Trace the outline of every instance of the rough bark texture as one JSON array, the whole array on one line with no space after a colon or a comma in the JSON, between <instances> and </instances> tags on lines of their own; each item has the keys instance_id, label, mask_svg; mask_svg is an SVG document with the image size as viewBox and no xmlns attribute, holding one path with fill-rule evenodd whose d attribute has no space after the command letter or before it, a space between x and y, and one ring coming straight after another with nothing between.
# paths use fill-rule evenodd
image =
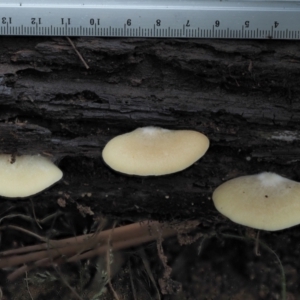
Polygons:
<instances>
[{"instance_id":1,"label":"rough bark texture","mask_svg":"<svg viewBox=\"0 0 300 300\"><path fill-rule=\"evenodd\" d=\"M299 112L300 107L299 94L300 55L298 42L209 40L79 38L74 40L76 46L90 67L86 70L66 38L56 38L0 37L0 64L0 132L1 138L0 151L7 153L52 155L64 172L64 180L33 199L55 199L64 194L94 210L115 215L124 214L140 216L147 215L158 218L162 215L172 218L199 218L204 215L207 220L217 215L210 200L212 191L224 180L240 175L256 173L264 170L272 171L299 181ZM106 167L101 158L101 152L106 142L114 136L146 125L152 125L175 129L187 128L203 132L211 139L211 146L205 157L187 170L170 176L149 178L130 177L118 174ZM91 193L92 197L81 197L87 193Z\"/></svg>"}]
</instances>

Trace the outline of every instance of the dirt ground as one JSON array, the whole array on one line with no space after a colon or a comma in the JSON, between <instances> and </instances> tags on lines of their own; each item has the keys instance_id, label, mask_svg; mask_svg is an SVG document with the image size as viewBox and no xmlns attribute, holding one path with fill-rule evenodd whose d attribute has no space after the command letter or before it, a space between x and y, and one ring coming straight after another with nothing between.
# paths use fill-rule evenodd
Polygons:
<instances>
[{"instance_id":1,"label":"dirt ground","mask_svg":"<svg viewBox=\"0 0 300 300\"><path fill-rule=\"evenodd\" d=\"M164 264L157 242L153 242L110 253L110 277L115 296L107 283L107 269L106 256L100 256L74 263L69 263L34 269L12 282L6 279L7 275L14 271L16 267L1 269L0 283L3 295L2 299L20 300L24 299L102 299L106 300L117 299L155 299L182 300L201 299L205 300L224 299L242 300L267 299L281 299L282 280L278 261L272 252L260 246L255 251L254 231L233 227L226 221L212 228L207 224L198 224L189 234L166 238L161 245L168 262ZM29 202L21 203L1 202L1 225L16 225L43 236L48 236L54 239L60 239L94 231L99 219L69 207L56 209L48 212L56 214L54 218L40 222L41 228L37 225ZM288 229L289 235L284 231L272 233L268 232L260 232L260 240L274 250L280 259L285 271L287 288L287 300L300 299L299 274L300 263L297 258L300 252L299 231L296 227ZM1 251L37 243L36 238L12 229L2 230L1 241ZM46 216L40 211L35 211L38 222ZM117 227L130 223L119 219ZM164 277L168 265L172 270L171 274ZM114 222L109 218L106 227L111 227ZM180 245L188 241L194 241L190 244ZM224 236L230 233L234 238ZM32 216L32 220L28 220L28 216ZM76 291L77 297L71 290Z\"/></svg>"}]
</instances>

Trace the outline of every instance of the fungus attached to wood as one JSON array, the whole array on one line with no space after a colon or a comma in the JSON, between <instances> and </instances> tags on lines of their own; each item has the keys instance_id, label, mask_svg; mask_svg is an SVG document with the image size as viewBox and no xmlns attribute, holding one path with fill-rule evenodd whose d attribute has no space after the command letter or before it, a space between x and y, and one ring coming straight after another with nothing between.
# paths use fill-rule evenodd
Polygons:
<instances>
[{"instance_id":1,"label":"fungus attached to wood","mask_svg":"<svg viewBox=\"0 0 300 300\"><path fill-rule=\"evenodd\" d=\"M1 154L0 157L0 196L12 198L17 197L27 197L35 194L47 188L62 178L62 171L48 159L39 155L32 156L28 155L18 156L11 160L11 155Z\"/></svg>"},{"instance_id":2,"label":"fungus attached to wood","mask_svg":"<svg viewBox=\"0 0 300 300\"><path fill-rule=\"evenodd\" d=\"M212 197L215 206L218 211L236 223L244 225L249 227L271 231L280 230L300 224L300 183L296 182L273 173L265 172L260 174L240 177L227 181L218 187L214 192Z\"/></svg>"},{"instance_id":3,"label":"fungus attached to wood","mask_svg":"<svg viewBox=\"0 0 300 300\"><path fill-rule=\"evenodd\" d=\"M132 175L147 176L152 175L156 176L174 173L183 170L190 166L203 156L209 147L209 139L204 135L196 131L188 130L169 130L157 127L144 127L116 137L109 141L105 147L102 154L105 163L113 169L119 172Z\"/></svg>"}]
</instances>

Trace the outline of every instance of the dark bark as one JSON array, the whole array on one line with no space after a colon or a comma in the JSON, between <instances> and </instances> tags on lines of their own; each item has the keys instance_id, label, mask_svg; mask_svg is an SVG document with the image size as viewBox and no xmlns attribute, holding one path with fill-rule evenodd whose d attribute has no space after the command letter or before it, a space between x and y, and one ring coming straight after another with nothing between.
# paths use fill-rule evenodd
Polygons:
<instances>
[{"instance_id":1,"label":"dark bark","mask_svg":"<svg viewBox=\"0 0 300 300\"><path fill-rule=\"evenodd\" d=\"M50 155L64 172L64 180L32 199L38 206L42 200L54 202L60 197L91 207L91 211L132 218L149 217L161 219L184 218L197 218L210 223L219 217L210 199L212 192L222 181L241 175L257 173L261 171L272 171L295 180L300 180L299 164L300 90L299 80L300 42L264 41L152 39L118 39L82 38L74 39L76 46L91 69L86 70L66 38L0 37L0 134L1 138L0 151L5 153ZM168 176L144 178L125 176L109 169L102 161L101 152L106 142L114 136L147 125L152 125L175 129L194 129L202 132L210 138L211 146L206 155L197 163L185 171Z\"/></svg>"}]
</instances>

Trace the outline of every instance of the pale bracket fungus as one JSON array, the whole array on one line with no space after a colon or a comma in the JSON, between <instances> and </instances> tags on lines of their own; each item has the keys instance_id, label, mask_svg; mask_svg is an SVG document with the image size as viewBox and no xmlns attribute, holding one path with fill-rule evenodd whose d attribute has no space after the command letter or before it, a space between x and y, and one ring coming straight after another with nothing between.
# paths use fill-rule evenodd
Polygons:
<instances>
[{"instance_id":1,"label":"pale bracket fungus","mask_svg":"<svg viewBox=\"0 0 300 300\"><path fill-rule=\"evenodd\" d=\"M0 196L12 198L19 197L21 198L33 195L47 188L62 178L63 173L59 168L48 159L39 155L29 155L17 156L12 159L12 155L2 154L0 156Z\"/></svg>"},{"instance_id":2,"label":"pale bracket fungus","mask_svg":"<svg viewBox=\"0 0 300 300\"><path fill-rule=\"evenodd\" d=\"M247 176L242 176L228 181L219 186L213 193L213 201L217 210L234 222L239 224L258 229L273 231L280 230L300 224L300 183L290 180L274 173L265 172L260 174Z\"/></svg>"},{"instance_id":3,"label":"pale bracket fungus","mask_svg":"<svg viewBox=\"0 0 300 300\"><path fill-rule=\"evenodd\" d=\"M137 129L133 131L116 137L109 141L103 150L102 155L105 163L113 169L119 172L132 175L147 176L152 175L156 176L174 173L185 169L190 166L203 156L209 147L209 141L207 137L200 132L189 130L170 130L151 126Z\"/></svg>"}]
</instances>

